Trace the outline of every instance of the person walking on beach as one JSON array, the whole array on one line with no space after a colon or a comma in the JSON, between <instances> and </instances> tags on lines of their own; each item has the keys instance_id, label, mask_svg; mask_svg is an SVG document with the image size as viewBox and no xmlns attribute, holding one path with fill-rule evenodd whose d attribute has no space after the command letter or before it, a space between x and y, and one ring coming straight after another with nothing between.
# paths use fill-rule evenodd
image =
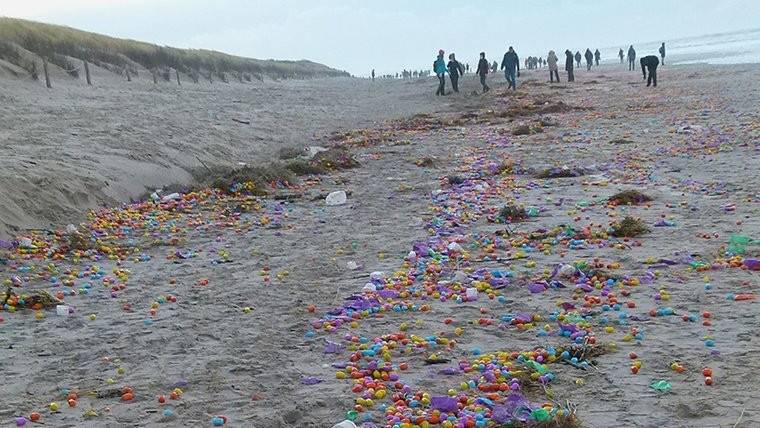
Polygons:
<instances>
[{"instance_id":1,"label":"person walking on beach","mask_svg":"<svg viewBox=\"0 0 760 428\"><path fill-rule=\"evenodd\" d=\"M601 56L600 52L597 48L594 53L595 60L595 64L598 68L600 60Z\"/></svg>"},{"instance_id":2,"label":"person walking on beach","mask_svg":"<svg viewBox=\"0 0 760 428\"><path fill-rule=\"evenodd\" d=\"M650 55L641 58L640 63L643 76L647 81L647 88L652 84L655 88L657 85L657 76L656 71L659 64L659 59L654 55ZM648 76L646 75L648 70Z\"/></svg>"},{"instance_id":3,"label":"person walking on beach","mask_svg":"<svg viewBox=\"0 0 760 428\"><path fill-rule=\"evenodd\" d=\"M485 56L485 52L481 52L477 70L476 73L480 78L480 82L483 89L483 93L488 92L490 89L486 83L486 76L489 72L489 63Z\"/></svg>"},{"instance_id":4,"label":"person walking on beach","mask_svg":"<svg viewBox=\"0 0 760 428\"><path fill-rule=\"evenodd\" d=\"M447 65L447 67L454 93L458 93L458 78L464 74L464 70L461 64L455 58L455 54L451 53L449 56L449 62Z\"/></svg>"},{"instance_id":5,"label":"person walking on beach","mask_svg":"<svg viewBox=\"0 0 760 428\"><path fill-rule=\"evenodd\" d=\"M436 95L438 96L445 95L445 74L447 70L446 64L444 60L444 50L439 50L438 56L433 65L433 71L436 75L439 81L438 90L437 88Z\"/></svg>"},{"instance_id":6,"label":"person walking on beach","mask_svg":"<svg viewBox=\"0 0 760 428\"><path fill-rule=\"evenodd\" d=\"M516 77L519 77L520 73L519 58L511 45L508 50L505 54L502 61L501 66L505 73L505 77L509 84L508 89L511 88L516 91Z\"/></svg>"},{"instance_id":7,"label":"person walking on beach","mask_svg":"<svg viewBox=\"0 0 760 428\"><path fill-rule=\"evenodd\" d=\"M618 55L620 60L620 63L623 64L624 62L624 52L622 48L621 48Z\"/></svg>"},{"instance_id":8,"label":"person walking on beach","mask_svg":"<svg viewBox=\"0 0 760 428\"><path fill-rule=\"evenodd\" d=\"M567 71L568 75L568 82L574 82L573 65L573 55L572 53L569 49L565 51L566 56L565 69Z\"/></svg>"},{"instance_id":9,"label":"person walking on beach","mask_svg":"<svg viewBox=\"0 0 760 428\"><path fill-rule=\"evenodd\" d=\"M629 65L629 71L631 71L635 69L635 65L636 53L632 45L630 45L627 56Z\"/></svg>"},{"instance_id":10,"label":"person walking on beach","mask_svg":"<svg viewBox=\"0 0 760 428\"><path fill-rule=\"evenodd\" d=\"M558 59L554 51L552 49L548 54L546 61L548 65L550 77L550 82L553 83L555 76L558 83L560 82L558 71L558 67L557 65Z\"/></svg>"},{"instance_id":11,"label":"person walking on beach","mask_svg":"<svg viewBox=\"0 0 760 428\"><path fill-rule=\"evenodd\" d=\"M662 61L661 59L661 64L665 66L664 61L666 53L665 48L665 44L664 41L659 49L659 51Z\"/></svg>"},{"instance_id":12,"label":"person walking on beach","mask_svg":"<svg viewBox=\"0 0 760 428\"><path fill-rule=\"evenodd\" d=\"M582 57L579 51L576 51L575 56L575 60L577 64L576 68L580 68L581 64Z\"/></svg>"},{"instance_id":13,"label":"person walking on beach","mask_svg":"<svg viewBox=\"0 0 760 428\"><path fill-rule=\"evenodd\" d=\"M504 56L501 65L501 70L504 70L505 78L509 84L508 88L512 88L516 90L516 76L519 72L520 67L519 58L512 46L510 46ZM527 58L526 63L527 65Z\"/></svg>"},{"instance_id":14,"label":"person walking on beach","mask_svg":"<svg viewBox=\"0 0 760 428\"><path fill-rule=\"evenodd\" d=\"M593 64L593 54L588 47L584 55L586 60L587 70L589 72Z\"/></svg>"}]
</instances>

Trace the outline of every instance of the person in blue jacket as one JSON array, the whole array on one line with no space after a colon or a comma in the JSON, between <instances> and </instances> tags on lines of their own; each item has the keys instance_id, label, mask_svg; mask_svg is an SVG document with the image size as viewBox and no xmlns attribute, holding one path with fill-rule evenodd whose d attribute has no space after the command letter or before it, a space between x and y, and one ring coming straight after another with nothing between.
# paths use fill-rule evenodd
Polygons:
<instances>
[{"instance_id":1,"label":"person in blue jacket","mask_svg":"<svg viewBox=\"0 0 760 428\"><path fill-rule=\"evenodd\" d=\"M519 71L519 60L518 56L514 50L512 46L510 46L507 53L505 53L501 66L505 73L505 77L509 84L508 88L513 88L511 89L516 90L516 76L519 77L520 76Z\"/></svg>"},{"instance_id":2,"label":"person in blue jacket","mask_svg":"<svg viewBox=\"0 0 760 428\"><path fill-rule=\"evenodd\" d=\"M436 94L437 96L441 95L445 95L445 74L447 71L447 65L444 59L444 50L439 50L437 59L433 62L433 70L437 77L439 81L439 85Z\"/></svg>"}]
</instances>

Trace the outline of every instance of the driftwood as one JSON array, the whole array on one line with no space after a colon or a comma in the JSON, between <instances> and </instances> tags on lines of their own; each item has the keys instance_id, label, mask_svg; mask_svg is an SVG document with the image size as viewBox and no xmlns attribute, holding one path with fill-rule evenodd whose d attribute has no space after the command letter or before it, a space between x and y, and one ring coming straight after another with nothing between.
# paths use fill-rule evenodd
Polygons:
<instances>
[{"instance_id":1,"label":"driftwood","mask_svg":"<svg viewBox=\"0 0 760 428\"><path fill-rule=\"evenodd\" d=\"M250 125L250 121L248 120L244 120L240 119L232 118L233 121L238 123Z\"/></svg>"}]
</instances>

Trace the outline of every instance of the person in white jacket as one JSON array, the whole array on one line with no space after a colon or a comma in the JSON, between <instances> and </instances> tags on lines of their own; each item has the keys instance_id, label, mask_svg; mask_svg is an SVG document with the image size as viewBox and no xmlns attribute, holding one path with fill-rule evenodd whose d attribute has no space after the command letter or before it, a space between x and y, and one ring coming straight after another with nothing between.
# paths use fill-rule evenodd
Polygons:
<instances>
[{"instance_id":1,"label":"person in white jacket","mask_svg":"<svg viewBox=\"0 0 760 428\"><path fill-rule=\"evenodd\" d=\"M546 61L548 65L550 74L550 80L553 84L555 75L558 83L560 82L558 71L558 58L552 49L548 54Z\"/></svg>"}]
</instances>

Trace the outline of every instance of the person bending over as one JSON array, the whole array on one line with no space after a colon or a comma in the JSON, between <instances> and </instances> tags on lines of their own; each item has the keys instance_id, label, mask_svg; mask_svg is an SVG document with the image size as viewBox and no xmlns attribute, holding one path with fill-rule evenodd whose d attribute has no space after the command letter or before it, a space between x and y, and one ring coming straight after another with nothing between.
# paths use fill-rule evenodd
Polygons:
<instances>
[{"instance_id":1,"label":"person bending over","mask_svg":"<svg viewBox=\"0 0 760 428\"><path fill-rule=\"evenodd\" d=\"M643 78L647 80L647 88L652 84L655 88L657 85L657 76L656 71L659 64L659 60L657 56L650 55L641 58L640 61L641 69L643 74Z\"/></svg>"}]
</instances>

